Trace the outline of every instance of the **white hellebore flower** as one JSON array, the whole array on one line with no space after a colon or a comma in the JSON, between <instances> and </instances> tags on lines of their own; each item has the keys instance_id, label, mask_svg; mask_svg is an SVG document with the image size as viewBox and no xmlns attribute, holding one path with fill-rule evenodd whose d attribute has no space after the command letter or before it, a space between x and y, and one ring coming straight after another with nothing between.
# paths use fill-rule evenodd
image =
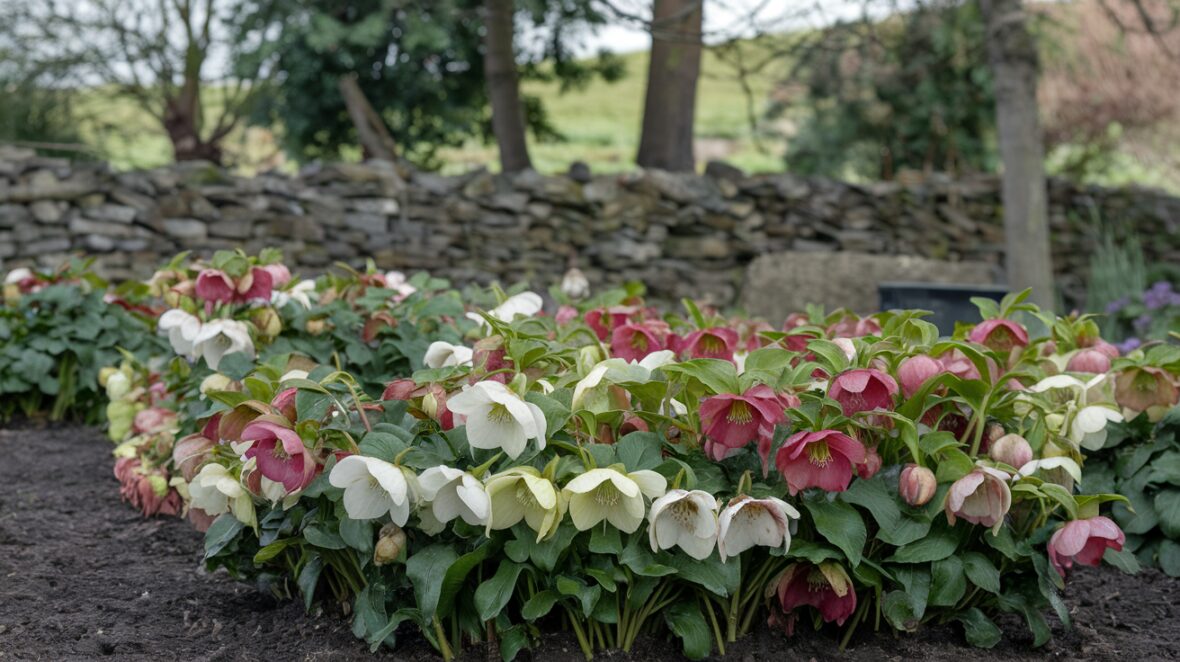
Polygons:
<instances>
[{"instance_id":1,"label":"white hellebore flower","mask_svg":"<svg viewBox=\"0 0 1180 662\"><path fill-rule=\"evenodd\" d=\"M568 297L575 300L584 298L588 296L590 292L590 284L587 278L581 270L575 267L571 267L563 276L560 286L561 291Z\"/></svg>"},{"instance_id":2,"label":"white hellebore flower","mask_svg":"<svg viewBox=\"0 0 1180 662\"><path fill-rule=\"evenodd\" d=\"M688 491L675 488L652 503L649 518L649 534L650 542L653 552L678 546L688 555L699 560L706 559L712 552L718 536L717 501L713 495L701 490Z\"/></svg>"},{"instance_id":3,"label":"white hellebore flower","mask_svg":"<svg viewBox=\"0 0 1180 662\"><path fill-rule=\"evenodd\" d=\"M1122 414L1108 407L1097 405L1082 407L1075 415L1070 431L1069 437L1072 442L1087 450L1100 450L1104 445L1108 434L1106 428L1108 422L1120 422L1124 420Z\"/></svg>"},{"instance_id":4,"label":"white hellebore flower","mask_svg":"<svg viewBox=\"0 0 1180 662\"><path fill-rule=\"evenodd\" d=\"M416 292L417 288L410 284L404 273L399 271L390 271L385 274L385 288L396 291L395 300L401 300Z\"/></svg>"},{"instance_id":5,"label":"white hellebore flower","mask_svg":"<svg viewBox=\"0 0 1180 662\"><path fill-rule=\"evenodd\" d=\"M410 483L403 469L379 458L351 454L339 461L333 468L329 476L330 485L344 489L343 501L348 517L358 520L371 520L388 513L395 525L404 526L408 520L412 495Z\"/></svg>"},{"instance_id":6,"label":"white hellebore flower","mask_svg":"<svg viewBox=\"0 0 1180 662\"><path fill-rule=\"evenodd\" d=\"M252 525L255 520L254 504L250 495L222 464L207 463L188 486L192 507L198 508L210 516L216 516L232 510L234 517L244 523Z\"/></svg>"},{"instance_id":7,"label":"white hellebore flower","mask_svg":"<svg viewBox=\"0 0 1180 662\"><path fill-rule=\"evenodd\" d=\"M1030 476L1041 470L1064 469L1075 482L1081 482L1082 478L1081 468L1073 459L1063 456L1056 456L1030 461L1019 468L1016 475L1012 477L1013 481Z\"/></svg>"},{"instance_id":8,"label":"white hellebore flower","mask_svg":"<svg viewBox=\"0 0 1180 662\"><path fill-rule=\"evenodd\" d=\"M302 280L295 284L287 290L281 290L277 289L273 290L271 301L274 306L280 308L293 301L297 303L305 309L310 309L312 304L312 300L316 293L316 282L313 280Z\"/></svg>"},{"instance_id":9,"label":"white hellebore flower","mask_svg":"<svg viewBox=\"0 0 1180 662\"><path fill-rule=\"evenodd\" d=\"M5 278L4 283L5 285L14 284L33 277L33 273L29 268L21 267L9 271Z\"/></svg>"},{"instance_id":10,"label":"white hellebore flower","mask_svg":"<svg viewBox=\"0 0 1180 662\"><path fill-rule=\"evenodd\" d=\"M249 333L249 328L245 322L229 319L216 319L205 324L195 338L193 349L194 354L200 354L212 370L217 370L221 360L224 356L234 353L245 353L249 358L254 358L254 346Z\"/></svg>"},{"instance_id":11,"label":"white hellebore flower","mask_svg":"<svg viewBox=\"0 0 1180 662\"><path fill-rule=\"evenodd\" d=\"M202 323L197 317L181 309L172 309L163 313L158 320L158 331L168 336L170 344L177 355L192 359L197 355L193 345L202 329Z\"/></svg>"},{"instance_id":12,"label":"white hellebore flower","mask_svg":"<svg viewBox=\"0 0 1180 662\"><path fill-rule=\"evenodd\" d=\"M578 530L585 531L605 520L624 533L631 533L638 529L644 518L644 496L654 499L664 495L667 486L666 479L655 471L645 470L625 473L615 468L596 468L579 475L568 483L563 490L573 523Z\"/></svg>"},{"instance_id":13,"label":"white hellebore flower","mask_svg":"<svg viewBox=\"0 0 1180 662\"><path fill-rule=\"evenodd\" d=\"M723 563L728 557L733 557L755 546L782 547L786 550L790 547L791 537L789 527L789 518L799 519L800 515L796 509L782 500L772 497L757 499L747 496L732 499L728 506L721 511L719 519L718 552Z\"/></svg>"},{"instance_id":14,"label":"white hellebore flower","mask_svg":"<svg viewBox=\"0 0 1180 662\"><path fill-rule=\"evenodd\" d=\"M435 518L443 524L461 516L464 522L474 526L485 526L489 520L490 501L482 483L471 474L458 469L440 465L426 470L418 476L422 499L431 503L431 509Z\"/></svg>"},{"instance_id":15,"label":"white hellebore flower","mask_svg":"<svg viewBox=\"0 0 1180 662\"><path fill-rule=\"evenodd\" d=\"M544 449L546 442L546 421L539 407L520 398L517 394L501 383L493 381L483 381L464 387L462 392L448 399L447 406L457 417L456 422L465 424L469 444L473 448L494 450L501 449L513 460L524 452L528 439L537 439L538 449Z\"/></svg>"},{"instance_id":16,"label":"white hellebore flower","mask_svg":"<svg viewBox=\"0 0 1180 662\"><path fill-rule=\"evenodd\" d=\"M424 356L423 363L429 368L436 369L444 367L471 365L473 354L473 349L460 345L455 345L442 341L435 341L430 344Z\"/></svg>"},{"instance_id":17,"label":"white hellebore flower","mask_svg":"<svg viewBox=\"0 0 1180 662\"><path fill-rule=\"evenodd\" d=\"M538 294L526 291L512 296L495 308L487 312L489 316L502 322L511 322L518 316L531 317L540 311L543 306L543 301ZM482 326L486 326L486 320L477 313L472 312L465 315L470 319L478 323Z\"/></svg>"}]
</instances>

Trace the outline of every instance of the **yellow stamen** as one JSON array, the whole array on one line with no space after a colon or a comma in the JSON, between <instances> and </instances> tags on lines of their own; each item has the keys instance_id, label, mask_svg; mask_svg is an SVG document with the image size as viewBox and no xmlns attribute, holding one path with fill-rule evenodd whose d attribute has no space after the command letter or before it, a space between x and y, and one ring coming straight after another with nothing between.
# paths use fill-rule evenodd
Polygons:
<instances>
[{"instance_id":1,"label":"yellow stamen","mask_svg":"<svg viewBox=\"0 0 1180 662\"><path fill-rule=\"evenodd\" d=\"M826 442L821 441L809 445L807 451L810 463L819 467L824 467L831 461L832 457L830 449Z\"/></svg>"}]
</instances>

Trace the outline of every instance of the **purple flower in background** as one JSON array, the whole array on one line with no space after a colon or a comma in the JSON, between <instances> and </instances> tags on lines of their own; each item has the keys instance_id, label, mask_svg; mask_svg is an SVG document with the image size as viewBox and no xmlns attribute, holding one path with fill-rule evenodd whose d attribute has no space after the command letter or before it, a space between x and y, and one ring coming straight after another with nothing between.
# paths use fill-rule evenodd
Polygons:
<instances>
[{"instance_id":1,"label":"purple flower in background","mask_svg":"<svg viewBox=\"0 0 1180 662\"><path fill-rule=\"evenodd\" d=\"M1126 354L1139 347L1142 343L1140 339L1135 337L1130 337L1121 343L1117 343L1116 346L1119 350L1121 354Z\"/></svg>"},{"instance_id":2,"label":"purple flower in background","mask_svg":"<svg viewBox=\"0 0 1180 662\"><path fill-rule=\"evenodd\" d=\"M1127 295L1109 303L1106 308L1106 313L1111 315L1116 314L1123 310L1130 303L1130 299Z\"/></svg>"},{"instance_id":3,"label":"purple flower in background","mask_svg":"<svg viewBox=\"0 0 1180 662\"><path fill-rule=\"evenodd\" d=\"M1149 310L1158 310L1170 305L1178 305L1177 302L1180 301L1180 294L1174 291L1170 282L1166 281L1158 281L1152 285L1149 289L1144 292L1143 299L1145 307Z\"/></svg>"},{"instance_id":4,"label":"purple flower in background","mask_svg":"<svg viewBox=\"0 0 1180 662\"><path fill-rule=\"evenodd\" d=\"M1136 318L1133 323L1135 329L1141 333L1145 332L1151 325L1153 321L1152 315L1146 313Z\"/></svg>"}]
</instances>

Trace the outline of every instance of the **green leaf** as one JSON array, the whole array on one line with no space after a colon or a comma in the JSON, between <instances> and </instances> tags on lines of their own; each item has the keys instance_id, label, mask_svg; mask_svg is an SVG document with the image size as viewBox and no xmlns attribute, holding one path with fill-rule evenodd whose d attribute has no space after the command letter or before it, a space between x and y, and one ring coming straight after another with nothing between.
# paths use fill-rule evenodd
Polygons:
<instances>
[{"instance_id":1,"label":"green leaf","mask_svg":"<svg viewBox=\"0 0 1180 662\"><path fill-rule=\"evenodd\" d=\"M503 662L511 662L518 656L521 651L529 648L530 640L526 629L523 625L518 624L498 632L500 642L499 646L501 658Z\"/></svg>"},{"instance_id":2,"label":"green leaf","mask_svg":"<svg viewBox=\"0 0 1180 662\"><path fill-rule=\"evenodd\" d=\"M339 529L341 539L350 547L356 550L365 556L372 554L374 545L373 536L373 522L368 520L356 520L345 517L340 520Z\"/></svg>"},{"instance_id":3,"label":"green leaf","mask_svg":"<svg viewBox=\"0 0 1180 662\"><path fill-rule=\"evenodd\" d=\"M1173 540L1167 539L1161 541L1158 552L1158 560L1161 570L1172 577L1180 577L1180 544ZM1122 553L1114 553L1112 549L1108 549L1104 558L1109 562L1112 555Z\"/></svg>"},{"instance_id":4,"label":"green leaf","mask_svg":"<svg viewBox=\"0 0 1180 662\"><path fill-rule=\"evenodd\" d=\"M308 561L303 567L297 579L297 584L303 597L304 601L305 610L310 611L323 566L321 555L313 553Z\"/></svg>"},{"instance_id":5,"label":"green leaf","mask_svg":"<svg viewBox=\"0 0 1180 662\"><path fill-rule=\"evenodd\" d=\"M447 614L451 612L456 597L460 595L467 577L473 569L477 566L487 557L493 546L491 543L486 543L463 555L450 565L443 578L438 604L436 609L438 613Z\"/></svg>"},{"instance_id":6,"label":"green leaf","mask_svg":"<svg viewBox=\"0 0 1180 662\"><path fill-rule=\"evenodd\" d=\"M210 526L205 535L204 544L206 559L215 556L235 540L244 527L242 523L230 514L226 513L218 517Z\"/></svg>"},{"instance_id":7,"label":"green leaf","mask_svg":"<svg viewBox=\"0 0 1180 662\"><path fill-rule=\"evenodd\" d=\"M218 371L233 380L241 381L254 370L255 364L253 358L242 352L235 352L235 353L224 355L218 364Z\"/></svg>"},{"instance_id":8,"label":"green leaf","mask_svg":"<svg viewBox=\"0 0 1180 662\"><path fill-rule=\"evenodd\" d=\"M951 556L959 545L960 537L956 531L948 527L940 527L933 530L925 537L898 549L887 561L905 563L917 563L941 560Z\"/></svg>"},{"instance_id":9,"label":"green leaf","mask_svg":"<svg viewBox=\"0 0 1180 662\"><path fill-rule=\"evenodd\" d=\"M327 530L318 525L313 524L305 527L302 533L307 542L314 546L325 549L336 550L341 550L347 547L344 540L336 533Z\"/></svg>"},{"instance_id":10,"label":"green leaf","mask_svg":"<svg viewBox=\"0 0 1180 662\"><path fill-rule=\"evenodd\" d=\"M1155 510L1159 518L1160 529L1170 538L1180 538L1180 490L1174 489L1167 489L1158 493L1154 499Z\"/></svg>"},{"instance_id":11,"label":"green leaf","mask_svg":"<svg viewBox=\"0 0 1180 662\"><path fill-rule=\"evenodd\" d=\"M714 393L736 393L740 392L735 364L729 361L717 359L695 359L675 364L666 365L661 369L667 374L679 373L698 380Z\"/></svg>"},{"instance_id":12,"label":"green leaf","mask_svg":"<svg viewBox=\"0 0 1180 662\"><path fill-rule=\"evenodd\" d=\"M937 466L936 476L938 483L945 483L957 481L972 471L975 465L971 458L962 450L948 447L941 452L941 460Z\"/></svg>"},{"instance_id":13,"label":"green leaf","mask_svg":"<svg viewBox=\"0 0 1180 662\"><path fill-rule=\"evenodd\" d=\"M662 560L669 566L676 568L678 577L695 584L720 597L728 597L737 591L741 582L741 567L740 558L733 558L722 564L718 555L713 554L703 560L696 560L678 551L674 553L668 553Z\"/></svg>"},{"instance_id":14,"label":"green leaf","mask_svg":"<svg viewBox=\"0 0 1180 662\"><path fill-rule=\"evenodd\" d=\"M832 376L838 375L848 367L848 359L841 347L828 339L816 339L808 342L807 349L817 357L821 366Z\"/></svg>"},{"instance_id":15,"label":"green leaf","mask_svg":"<svg viewBox=\"0 0 1180 662\"><path fill-rule=\"evenodd\" d=\"M535 594L523 605L521 612L521 617L530 622L543 617L549 613L561 597L561 594L553 590L546 589Z\"/></svg>"},{"instance_id":16,"label":"green leaf","mask_svg":"<svg viewBox=\"0 0 1180 662\"><path fill-rule=\"evenodd\" d=\"M563 429L571 416L570 408L553 397L536 392L529 392L525 397L526 401L537 406L545 417L546 423L546 434L550 437Z\"/></svg>"},{"instance_id":17,"label":"green leaf","mask_svg":"<svg viewBox=\"0 0 1180 662\"><path fill-rule=\"evenodd\" d=\"M844 552L853 568L860 563L867 536L866 528L862 518L855 508L844 502L827 500L826 495L821 493L817 498L805 499L805 506L811 514L817 531L826 539Z\"/></svg>"},{"instance_id":18,"label":"green leaf","mask_svg":"<svg viewBox=\"0 0 1180 662\"><path fill-rule=\"evenodd\" d=\"M1115 567L1125 574L1133 575L1138 573L1141 569L1139 561L1133 552L1128 549L1118 551L1108 548L1105 552L1103 558L1107 563ZM1160 548L1159 564L1164 571L1172 576L1180 576L1180 565L1176 566L1176 572L1170 572L1165 568L1163 551L1166 545L1171 545L1180 554L1180 546L1169 540L1162 540ZM1180 562L1180 558L1176 558L1176 562Z\"/></svg>"},{"instance_id":19,"label":"green leaf","mask_svg":"<svg viewBox=\"0 0 1180 662\"><path fill-rule=\"evenodd\" d=\"M886 487L883 474L879 473L869 480L854 480L847 490L839 495L841 501L860 506L870 511L881 530L894 530L902 516L894 495Z\"/></svg>"},{"instance_id":20,"label":"green leaf","mask_svg":"<svg viewBox=\"0 0 1180 662\"><path fill-rule=\"evenodd\" d=\"M929 604L936 606L950 607L956 605L966 592L967 584L963 561L956 556L951 556L932 563L932 586L929 598Z\"/></svg>"},{"instance_id":21,"label":"green leaf","mask_svg":"<svg viewBox=\"0 0 1180 662\"><path fill-rule=\"evenodd\" d=\"M993 648L1001 639L1001 631L980 609L973 607L958 615L957 620L963 624L965 637L970 644L978 648Z\"/></svg>"},{"instance_id":22,"label":"green leaf","mask_svg":"<svg viewBox=\"0 0 1180 662\"><path fill-rule=\"evenodd\" d=\"M474 603L481 620L486 621L494 619L508 603L514 593L517 580L524 566L517 563L507 562L501 564L493 577L485 581L477 587L474 596Z\"/></svg>"},{"instance_id":23,"label":"green leaf","mask_svg":"<svg viewBox=\"0 0 1180 662\"><path fill-rule=\"evenodd\" d=\"M448 543L437 543L429 546L418 551L406 560L406 574L412 584L417 605L425 621L429 622L433 620L440 600L440 594L443 584L440 579L459 556Z\"/></svg>"},{"instance_id":24,"label":"green leaf","mask_svg":"<svg viewBox=\"0 0 1180 662\"><path fill-rule=\"evenodd\" d=\"M963 555L964 568L967 576L973 584L984 590L997 595L1001 588L1001 580L999 571L988 557L981 553L972 551Z\"/></svg>"},{"instance_id":25,"label":"green leaf","mask_svg":"<svg viewBox=\"0 0 1180 662\"><path fill-rule=\"evenodd\" d=\"M274 542L259 549L253 558L253 562L257 565L261 565L274 558L286 548L299 541L294 538L286 538Z\"/></svg>"},{"instance_id":26,"label":"green leaf","mask_svg":"<svg viewBox=\"0 0 1180 662\"><path fill-rule=\"evenodd\" d=\"M705 658L711 651L712 645L712 634L709 626L696 601L687 599L674 603L662 612L669 629L682 640L684 654L687 658L695 660Z\"/></svg>"},{"instance_id":27,"label":"green leaf","mask_svg":"<svg viewBox=\"0 0 1180 662\"><path fill-rule=\"evenodd\" d=\"M644 469L653 470L663 462L662 455L662 439L660 435L655 433L638 431L627 434L618 441L615 446L618 460L622 462L629 472Z\"/></svg>"}]
</instances>

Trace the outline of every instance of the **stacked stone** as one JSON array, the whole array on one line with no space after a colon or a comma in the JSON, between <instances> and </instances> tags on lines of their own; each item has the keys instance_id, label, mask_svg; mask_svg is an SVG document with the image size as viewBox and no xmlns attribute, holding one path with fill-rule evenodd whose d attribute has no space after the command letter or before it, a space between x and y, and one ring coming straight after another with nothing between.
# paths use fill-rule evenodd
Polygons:
<instances>
[{"instance_id":1,"label":"stacked stone","mask_svg":"<svg viewBox=\"0 0 1180 662\"><path fill-rule=\"evenodd\" d=\"M988 175L955 180L936 175L917 182L861 185L783 174L749 176L730 166L712 162L703 176L652 171L622 175L494 175L482 170L455 177L418 172L383 162L310 167L294 176L269 174L241 178L202 162L117 174L104 164L40 157L28 151L0 147L0 269L29 265L52 267L76 252L95 256L99 272L110 278L142 277L181 249L205 256L218 249L241 247L252 253L268 245L282 249L292 265L314 274L339 261L362 267L367 257L384 269L425 270L459 284L528 281L540 289L556 282L571 263L579 266L596 286L633 281L645 282L654 299L673 300L694 295L724 306L736 302L749 263L759 255L786 251L896 254L1000 266L1004 246L998 180ZM1099 217L1123 235L1139 233L1151 260L1180 263L1180 199L1147 188L1105 189L1053 180L1049 192L1055 268L1069 300L1081 299Z\"/></svg>"}]
</instances>

